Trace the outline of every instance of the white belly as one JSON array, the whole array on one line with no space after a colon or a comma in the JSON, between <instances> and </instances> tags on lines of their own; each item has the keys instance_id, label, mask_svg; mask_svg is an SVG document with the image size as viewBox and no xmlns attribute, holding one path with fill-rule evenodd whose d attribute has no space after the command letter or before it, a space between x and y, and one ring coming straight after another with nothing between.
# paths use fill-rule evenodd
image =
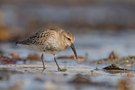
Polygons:
<instances>
[{"instance_id":1,"label":"white belly","mask_svg":"<svg viewBox=\"0 0 135 90\"><path fill-rule=\"evenodd\" d=\"M42 52L50 53L55 54L57 52L61 51L62 49L55 47L53 47L49 45L24 45L20 44L19 46L23 46L22 47L30 49L35 51Z\"/></svg>"}]
</instances>

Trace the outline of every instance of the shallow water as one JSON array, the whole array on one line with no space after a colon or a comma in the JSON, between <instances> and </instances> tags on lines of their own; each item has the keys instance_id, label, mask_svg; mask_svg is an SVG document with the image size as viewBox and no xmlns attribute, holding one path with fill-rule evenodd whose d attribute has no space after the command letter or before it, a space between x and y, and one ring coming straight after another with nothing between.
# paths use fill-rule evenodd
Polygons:
<instances>
[{"instance_id":1,"label":"shallow water","mask_svg":"<svg viewBox=\"0 0 135 90\"><path fill-rule=\"evenodd\" d=\"M11 87L16 86L24 90L70 90L68 89L75 90L79 90L77 89L84 90L90 90L88 89L95 90L118 90L117 87L119 80L126 77L128 73L121 73L113 74L105 72L101 69L106 66L105 64L99 65L88 63L90 61L108 57L109 53L112 51L118 52L117 53L121 56L135 55L135 49L134 44L135 46L135 39L134 41L135 36L135 32L131 30L129 31L121 32L117 33L112 31L108 32L102 32L98 31L98 33L96 30L94 31L83 34L75 34L76 40L75 44L77 52L79 56L85 56L86 53L88 53L88 58L86 63L77 63L76 61L72 60L58 60L59 63L62 68L67 68L67 72L58 72L55 63L54 63L52 55L46 54L44 54L45 62L47 69L42 74L42 68L41 61L36 61L32 63L23 64L11 65L0 65L0 68L7 68L10 70L14 70L18 72L18 71L23 73L24 74L16 73L12 74L12 72L9 76L9 79L4 81L0 81L0 88L6 89ZM17 52L21 57L25 57L29 54L32 53L36 53L41 54L37 52L36 52L16 46L10 44L4 43L5 44L1 44L1 48L8 57L11 52ZM72 80L76 74L78 74L79 73L85 75L94 82L102 83L101 84L100 86L92 85L77 85L69 83L68 82ZM66 50L59 53L58 52L58 56L65 55L73 55L73 53L70 48ZM133 84L135 84L135 74L133 70L132 72L130 72L134 75L131 77L132 83ZM95 70L98 66L99 70ZM106 85L102 85L105 81Z\"/></svg>"}]
</instances>

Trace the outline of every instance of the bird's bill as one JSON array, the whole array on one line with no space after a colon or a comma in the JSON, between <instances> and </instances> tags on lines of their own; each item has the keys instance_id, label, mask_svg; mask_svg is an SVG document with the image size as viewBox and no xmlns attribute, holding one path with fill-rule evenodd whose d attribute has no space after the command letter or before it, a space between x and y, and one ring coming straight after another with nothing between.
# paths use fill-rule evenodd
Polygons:
<instances>
[{"instance_id":1,"label":"bird's bill","mask_svg":"<svg viewBox=\"0 0 135 90\"><path fill-rule=\"evenodd\" d=\"M77 55L74 44L70 44L72 45L70 46L72 49L77 60L77 57L78 59Z\"/></svg>"}]
</instances>

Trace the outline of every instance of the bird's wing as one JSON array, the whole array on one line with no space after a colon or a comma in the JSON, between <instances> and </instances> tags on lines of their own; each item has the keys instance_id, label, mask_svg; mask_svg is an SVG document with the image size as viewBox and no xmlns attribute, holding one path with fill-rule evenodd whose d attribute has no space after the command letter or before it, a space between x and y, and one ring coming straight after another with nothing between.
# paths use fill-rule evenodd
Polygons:
<instances>
[{"instance_id":1,"label":"bird's wing","mask_svg":"<svg viewBox=\"0 0 135 90\"><path fill-rule=\"evenodd\" d=\"M41 31L36 33L25 40L18 42L18 44L23 44L28 45L32 44L39 45L43 45L47 40L50 36L54 34L54 31L50 31L46 30L47 31Z\"/></svg>"}]
</instances>

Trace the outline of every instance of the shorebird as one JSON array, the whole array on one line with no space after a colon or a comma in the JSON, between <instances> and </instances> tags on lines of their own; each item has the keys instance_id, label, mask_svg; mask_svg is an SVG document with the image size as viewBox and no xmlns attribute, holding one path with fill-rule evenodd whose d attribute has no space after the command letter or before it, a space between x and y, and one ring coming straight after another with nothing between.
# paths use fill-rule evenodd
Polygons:
<instances>
[{"instance_id":1,"label":"shorebird","mask_svg":"<svg viewBox=\"0 0 135 90\"><path fill-rule=\"evenodd\" d=\"M42 52L41 58L43 66L43 72L46 68L43 60L43 54L44 52L47 53L53 54L55 63L56 63L58 70L58 71L62 71L62 70L59 66L56 59L56 53L61 51L65 49L69 46L71 47L73 51L76 58L77 60L77 55L74 45L75 38L73 34L69 32L63 30L62 28L58 27L51 27L47 28L43 30L41 30L28 37L27 39L20 41L17 42L17 44L22 45L26 47L37 51Z\"/></svg>"}]
</instances>

